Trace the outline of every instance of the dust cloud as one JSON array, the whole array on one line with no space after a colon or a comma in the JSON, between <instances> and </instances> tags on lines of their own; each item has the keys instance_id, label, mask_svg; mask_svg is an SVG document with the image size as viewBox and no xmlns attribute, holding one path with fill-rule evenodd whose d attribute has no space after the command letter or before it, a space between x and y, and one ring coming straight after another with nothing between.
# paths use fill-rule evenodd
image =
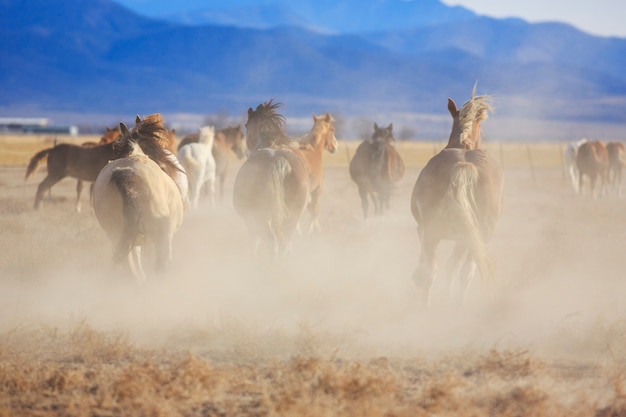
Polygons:
<instances>
[{"instance_id":1,"label":"dust cloud","mask_svg":"<svg viewBox=\"0 0 626 417\"><path fill-rule=\"evenodd\" d=\"M420 255L416 227L409 210L409 195L420 168L410 166L392 198L390 212L364 223L357 192L344 166L327 167L320 219L322 234L295 236L292 251L281 267L273 269L250 259L250 243L243 223L234 211L230 198L236 167L230 171L225 200L212 209L205 200L197 210L188 210L183 226L174 239L174 262L164 278L150 277L143 287L110 265L111 247L91 211L72 213L75 181L66 179L53 188L52 196L38 212L30 208L42 173L24 185L22 169L2 168L0 211L0 334L35 327L66 329L83 322L99 331L126 335L131 342L141 347L187 350L231 357L288 357L301 354L331 357L411 357L421 354L497 348L522 348L547 356L605 358L626 346L626 313L624 304L626 260L624 219L625 200L610 198L592 200L573 195L558 170L544 170L535 182L526 170L505 170L505 210L490 248L499 278L493 282L474 281L464 307L450 305L446 281L440 275L434 289L432 307L426 311L420 304L421 295L410 279ZM445 271L447 245L441 247L438 270ZM308 215L304 215L302 229L306 230ZM144 265L150 275L150 259Z\"/></svg>"}]
</instances>

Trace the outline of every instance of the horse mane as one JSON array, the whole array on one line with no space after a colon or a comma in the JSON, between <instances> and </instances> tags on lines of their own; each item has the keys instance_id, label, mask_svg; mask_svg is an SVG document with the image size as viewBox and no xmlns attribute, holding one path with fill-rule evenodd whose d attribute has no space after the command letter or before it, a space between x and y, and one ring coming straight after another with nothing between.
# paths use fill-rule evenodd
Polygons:
<instances>
[{"instance_id":1,"label":"horse mane","mask_svg":"<svg viewBox=\"0 0 626 417\"><path fill-rule=\"evenodd\" d=\"M489 112L493 112L492 101L492 97L487 95L476 96L476 84L472 91L471 99L464 103L459 112L459 123L461 130L459 141L463 147L471 148L475 144L479 143L481 138L481 131L480 123L483 121L488 119ZM478 123L477 132L477 137L473 138L475 123Z\"/></svg>"},{"instance_id":2,"label":"horse mane","mask_svg":"<svg viewBox=\"0 0 626 417\"><path fill-rule=\"evenodd\" d=\"M154 161L169 175L173 177L177 171L183 172L180 167L175 164L169 156L170 152L166 149L169 143L169 133L163 124L164 118L159 114L153 114L141 119L138 115L136 118L136 126L130 131L121 128L121 132L128 131L128 137L124 136L125 139L132 141L138 144L144 154Z\"/></svg>"},{"instance_id":3,"label":"horse mane","mask_svg":"<svg viewBox=\"0 0 626 417\"><path fill-rule=\"evenodd\" d=\"M256 138L256 148L269 147L276 147L291 146L293 140L284 134L284 130L287 119L281 114L275 111L284 105L271 99L270 100L257 106L256 110L248 109L248 120L246 124L249 136L251 129L249 128L253 125L258 125L258 137Z\"/></svg>"}]
</instances>

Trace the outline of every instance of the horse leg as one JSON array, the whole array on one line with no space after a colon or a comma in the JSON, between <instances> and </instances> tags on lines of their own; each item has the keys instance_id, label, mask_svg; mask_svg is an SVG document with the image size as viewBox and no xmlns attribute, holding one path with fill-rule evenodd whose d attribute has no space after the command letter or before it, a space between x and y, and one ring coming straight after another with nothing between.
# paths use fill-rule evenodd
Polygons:
<instances>
[{"instance_id":1,"label":"horse leg","mask_svg":"<svg viewBox=\"0 0 626 417\"><path fill-rule=\"evenodd\" d=\"M460 271L459 278L459 291L458 295L459 305L463 305L467 296L472 281L476 273L477 266L472 256L467 256Z\"/></svg>"},{"instance_id":2,"label":"horse leg","mask_svg":"<svg viewBox=\"0 0 626 417\"><path fill-rule=\"evenodd\" d=\"M60 181L64 177L51 177L49 174L39 185L37 190L34 204L34 208L37 209L40 207L43 196L47 190L48 190L55 184Z\"/></svg>"},{"instance_id":3,"label":"horse leg","mask_svg":"<svg viewBox=\"0 0 626 417\"><path fill-rule=\"evenodd\" d=\"M457 288L457 291L453 291L456 285L458 287L457 282L461 276L461 270L468 256L469 250L466 245L457 242L454 247L447 266L447 272L449 296L451 300L459 299L461 292L460 288Z\"/></svg>"},{"instance_id":4,"label":"horse leg","mask_svg":"<svg viewBox=\"0 0 626 417\"><path fill-rule=\"evenodd\" d=\"M591 195L593 199L597 198L596 191L596 185L597 177L595 174L591 174L593 175L590 175L590 183Z\"/></svg>"},{"instance_id":5,"label":"horse leg","mask_svg":"<svg viewBox=\"0 0 626 417\"><path fill-rule=\"evenodd\" d=\"M92 182L90 186L89 197L90 203L93 208L93 191L95 186L95 182Z\"/></svg>"},{"instance_id":6,"label":"horse leg","mask_svg":"<svg viewBox=\"0 0 626 417\"><path fill-rule=\"evenodd\" d=\"M77 194L75 205L76 212L79 213L81 212L81 196L83 188L83 184L82 180L77 180L76 190Z\"/></svg>"},{"instance_id":7,"label":"horse leg","mask_svg":"<svg viewBox=\"0 0 626 417\"><path fill-rule=\"evenodd\" d=\"M320 187L310 193L310 201L308 206L311 217L311 221L308 232L310 234L314 232L321 232L321 228L318 221L319 211L319 201L321 193Z\"/></svg>"},{"instance_id":8,"label":"horse leg","mask_svg":"<svg viewBox=\"0 0 626 417\"><path fill-rule=\"evenodd\" d=\"M141 246L133 246L128 254L128 263L130 267L132 274L137 278L137 282L141 284L145 282L145 273L142 266L141 255L142 250Z\"/></svg>"},{"instance_id":9,"label":"horse leg","mask_svg":"<svg viewBox=\"0 0 626 417\"><path fill-rule=\"evenodd\" d=\"M417 268L412 277L417 287L423 291L424 299L424 306L430 306L431 298L431 291L435 279L436 269L436 254L439 241L437 238L430 237L423 231L421 231L421 239L420 239L422 248Z\"/></svg>"},{"instance_id":10,"label":"horse leg","mask_svg":"<svg viewBox=\"0 0 626 417\"><path fill-rule=\"evenodd\" d=\"M359 193L361 200L364 217L367 221L369 206L368 193L367 189L363 186L359 186Z\"/></svg>"},{"instance_id":11,"label":"horse leg","mask_svg":"<svg viewBox=\"0 0 626 417\"><path fill-rule=\"evenodd\" d=\"M224 187L226 174L220 174L219 179L219 197L220 201L223 201L224 199Z\"/></svg>"}]
</instances>

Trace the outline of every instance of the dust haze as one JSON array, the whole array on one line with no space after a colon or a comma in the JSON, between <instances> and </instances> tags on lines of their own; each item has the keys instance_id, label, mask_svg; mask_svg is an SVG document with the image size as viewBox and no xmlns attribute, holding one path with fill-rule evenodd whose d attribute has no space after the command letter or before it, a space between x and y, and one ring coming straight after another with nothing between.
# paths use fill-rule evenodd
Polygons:
<instances>
[{"instance_id":1,"label":"dust haze","mask_svg":"<svg viewBox=\"0 0 626 417\"><path fill-rule=\"evenodd\" d=\"M549 169L537 171L535 181L526 169L505 169L505 211L489 247L496 264L497 281L474 280L465 307L451 306L444 276L447 246L442 245L439 255L439 273L430 310L421 308L421 295L411 280L420 251L415 224L409 210L410 193L421 166L409 166L391 201L391 209L383 216L363 221L358 194L345 166L327 166L320 218L322 234L295 236L291 254L278 269L250 259L251 245L244 225L232 207L231 191L238 164L230 168L224 200L212 209L205 198L197 210L188 209L183 225L175 237L173 265L162 279L151 274L150 258L144 263L149 281L142 287L111 265L111 247L87 203L82 214L73 213L75 179L65 179L55 186L39 212L31 209L37 184L43 177L43 169L24 184L22 168L2 168L0 206L0 335L16 330L40 327L66 329L84 322L98 331L121 334L140 347L191 351L229 357L289 357L300 354L323 357L412 357L423 354L471 350L522 348L547 357L610 359L626 342L626 314L623 301L626 265L624 215L625 201L614 196L595 200L575 195L567 185L560 170ZM301 226L305 231L309 217L305 213Z\"/></svg>"}]
</instances>

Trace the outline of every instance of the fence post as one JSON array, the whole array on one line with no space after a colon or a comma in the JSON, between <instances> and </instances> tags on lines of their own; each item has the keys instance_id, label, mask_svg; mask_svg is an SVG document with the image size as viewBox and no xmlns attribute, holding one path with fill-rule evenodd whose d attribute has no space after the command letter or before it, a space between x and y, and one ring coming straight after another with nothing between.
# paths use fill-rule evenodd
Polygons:
<instances>
[{"instance_id":1,"label":"fence post","mask_svg":"<svg viewBox=\"0 0 626 417\"><path fill-rule=\"evenodd\" d=\"M526 145L528 158L529 162L529 166L530 168L533 181L535 181L535 174L534 167L530 145L527 143Z\"/></svg>"}]
</instances>

